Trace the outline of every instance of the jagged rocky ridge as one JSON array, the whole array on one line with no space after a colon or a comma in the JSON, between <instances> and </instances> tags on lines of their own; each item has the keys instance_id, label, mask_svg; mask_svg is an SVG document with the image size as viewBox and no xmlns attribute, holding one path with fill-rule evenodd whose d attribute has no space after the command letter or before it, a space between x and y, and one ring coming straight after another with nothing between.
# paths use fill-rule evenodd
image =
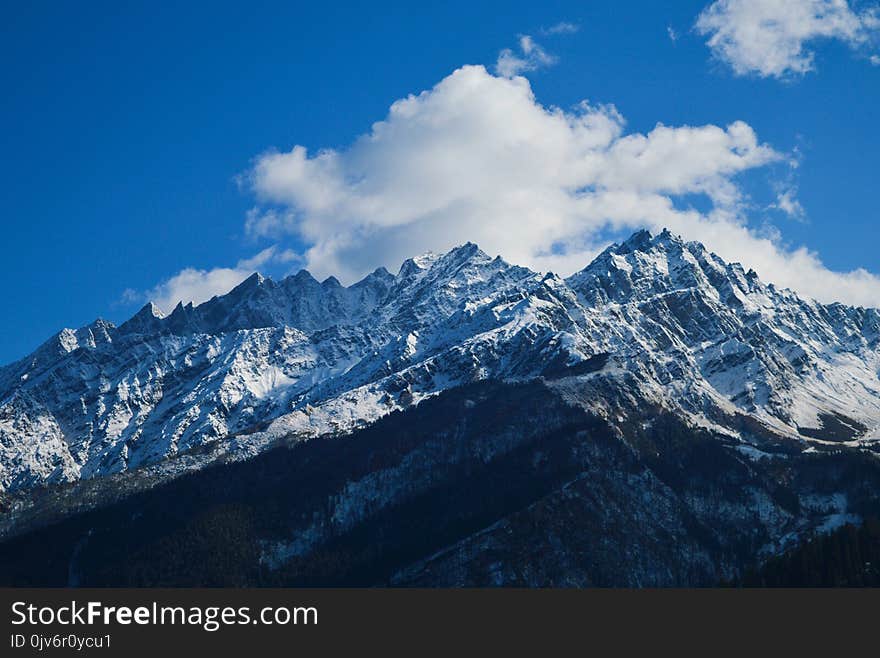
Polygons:
<instances>
[{"instance_id":1,"label":"jagged rocky ridge","mask_svg":"<svg viewBox=\"0 0 880 658\"><path fill-rule=\"evenodd\" d=\"M654 236L644 231L606 250L581 271L566 279L510 265L469 243L442 255L429 254L406 261L395 276L381 268L348 288L331 278L319 283L305 271L278 282L254 275L228 294L195 307L179 305L166 317L150 304L118 328L100 320L78 330L63 330L26 358L0 369L0 491L13 492L138 469L193 469L219 457L248 458L282 437L299 439L345 433L446 390L475 381L574 378L566 399L597 418L622 425L630 408L648 406L729 439L756 459L772 445L803 453L835 449L874 452L880 435L880 314L878 310L819 304L760 281L757 276L667 232ZM185 458L198 447L205 458Z\"/></svg>"}]
</instances>

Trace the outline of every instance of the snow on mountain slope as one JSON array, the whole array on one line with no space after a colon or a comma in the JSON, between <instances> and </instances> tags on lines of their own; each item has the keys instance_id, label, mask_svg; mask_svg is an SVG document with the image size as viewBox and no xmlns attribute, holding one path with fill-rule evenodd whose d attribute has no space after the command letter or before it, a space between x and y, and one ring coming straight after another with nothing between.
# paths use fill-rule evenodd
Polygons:
<instances>
[{"instance_id":1,"label":"snow on mountain slope","mask_svg":"<svg viewBox=\"0 0 880 658\"><path fill-rule=\"evenodd\" d=\"M825 443L864 445L880 437L880 314L877 310L818 304L760 281L757 276L665 231L655 237L644 231L606 250L584 269L565 280L511 265L469 243L442 255L428 254L406 261L395 276L380 268L349 288L330 278L320 283L305 271L277 282L255 274L229 293L195 307L179 305L166 317L150 304L118 328L100 320L76 331L64 330L26 358L0 369L0 490L13 490L134 469L230 436L235 446L264 445L271 436L294 433L304 437L347 430L453 386L488 378L513 379L575 375L576 401L602 414L613 413L608 390L679 413L695 423L719 426L749 442L761 431L793 439L804 449ZM743 416L754 422L744 430Z\"/></svg>"},{"instance_id":2,"label":"snow on mountain slope","mask_svg":"<svg viewBox=\"0 0 880 658\"><path fill-rule=\"evenodd\" d=\"M745 273L738 264L728 265L697 243L685 243L666 231L654 238L642 231L622 245L609 248L590 265L567 281L590 307L600 309L617 322L638 328L638 339L647 351L677 355L680 363L697 373L719 394L782 433L822 427L822 415L841 414L876 431L880 410L878 391L878 355L880 351L880 313L874 309L854 309L837 304L826 306L798 298L794 293L763 284L754 272Z\"/></svg>"}]
</instances>

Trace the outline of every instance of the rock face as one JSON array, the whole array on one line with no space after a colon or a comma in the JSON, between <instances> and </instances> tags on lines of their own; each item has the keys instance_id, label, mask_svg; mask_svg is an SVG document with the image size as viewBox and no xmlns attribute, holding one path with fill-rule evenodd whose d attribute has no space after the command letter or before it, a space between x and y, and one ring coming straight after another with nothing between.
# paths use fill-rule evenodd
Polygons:
<instances>
[{"instance_id":1,"label":"rock face","mask_svg":"<svg viewBox=\"0 0 880 658\"><path fill-rule=\"evenodd\" d=\"M482 380L521 381L537 377L557 381L567 402L611 423L624 423L633 406L651 407L736 442L746 451L776 446L807 453L831 448L873 452L880 438L880 311L819 304L760 281L755 275L667 232L654 236L641 231L622 244L610 247L582 270L565 280L511 265L469 243L442 255L429 254L406 261L395 276L381 268L348 288L331 278L319 283L306 271L277 282L255 275L227 294L195 307L180 305L165 317L150 304L118 328L100 320L78 330L63 330L26 358L0 369L0 491L21 492L38 485L64 483L159 465L204 446L220 453L253 455L279 437L306 438L345 433L455 387Z\"/></svg>"}]
</instances>

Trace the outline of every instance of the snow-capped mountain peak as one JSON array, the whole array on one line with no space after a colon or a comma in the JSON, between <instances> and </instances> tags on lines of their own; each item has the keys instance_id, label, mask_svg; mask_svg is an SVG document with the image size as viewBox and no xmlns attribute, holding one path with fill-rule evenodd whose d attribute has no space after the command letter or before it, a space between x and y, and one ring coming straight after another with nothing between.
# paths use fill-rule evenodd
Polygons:
<instances>
[{"instance_id":1,"label":"snow-capped mountain peak","mask_svg":"<svg viewBox=\"0 0 880 658\"><path fill-rule=\"evenodd\" d=\"M167 316L149 303L118 328L100 320L78 330L64 330L24 359L0 369L0 489L14 489L106 474L156 463L208 443L225 450L253 450L282 435L306 437L348 430L449 388L479 379L571 378L572 401L600 415L622 415L624 401L662 407L694 423L714 426L753 445L772 436L804 449L821 442L870 448L880 436L880 314L877 310L819 304L761 282L756 275L666 231L656 235L641 230L622 243L610 246L584 269L565 279L514 266L468 242L443 254L428 253L405 261L395 276L381 267L349 287L330 277L320 283L305 269L278 282L255 273L228 293L196 306L180 304Z\"/></svg>"}]
</instances>

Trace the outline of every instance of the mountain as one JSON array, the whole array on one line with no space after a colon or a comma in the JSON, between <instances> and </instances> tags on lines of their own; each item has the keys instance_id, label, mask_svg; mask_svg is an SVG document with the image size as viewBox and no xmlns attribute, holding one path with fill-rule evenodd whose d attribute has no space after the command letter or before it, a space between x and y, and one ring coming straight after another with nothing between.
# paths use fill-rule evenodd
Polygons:
<instances>
[{"instance_id":1,"label":"mountain","mask_svg":"<svg viewBox=\"0 0 880 658\"><path fill-rule=\"evenodd\" d=\"M515 382L487 380L452 388L350 433L276 445L246 460L216 463L158 483L142 470L53 488L37 495L35 513L12 507L19 525L0 535L0 584L19 586L505 586L703 586L736 581L788 551L795 555L815 535L880 515L880 462L875 455L857 450L809 452L775 445L759 453L729 435L691 426L678 416L619 394L613 402L626 417L604 419L569 401L583 374ZM845 575L861 568L870 551L838 556L826 584L864 582L833 577L841 566ZM789 584L784 571L774 570L773 584Z\"/></svg>"},{"instance_id":2,"label":"mountain","mask_svg":"<svg viewBox=\"0 0 880 658\"><path fill-rule=\"evenodd\" d=\"M873 514L880 466L880 311L818 303L761 281L756 275L668 232L639 231L566 279L509 264L469 243L441 255L429 253L406 261L395 276L381 268L347 288L331 277L320 283L305 270L277 282L255 274L229 293L197 306L179 304L167 317L150 303L118 328L100 319L78 330L64 329L29 356L0 370L0 510L0 538L69 530L72 547L117 508L124 517L135 499L166 513L174 486L206 504L179 521L186 527L225 495L241 506L232 477L265 487L268 498L308 498L316 507L290 503L302 515L245 542L274 575L258 582L307 582L290 570L352 534L394 536L392 517L412 525L412 510L435 515L438 529L415 548L408 537L383 569L350 559L365 582L436 583L707 584L737 575L756 554L772 554L810 534ZM556 576L538 574L521 553L540 549L558 560ZM645 562L621 581L620 542ZM504 574L483 573L487 554L507 555ZM388 443L376 434L383 427L396 436L419 435L421 442ZM616 540L599 546L588 528L613 528ZM586 549L604 558L589 568L571 566ZM473 479L478 472L494 483L501 502ZM557 544L534 530L544 523L558 528ZM56 534L39 542L63 547L66 540ZM450 509L442 511L433 497L440 490ZM231 468L219 489L212 477ZM262 506L247 522L264 523ZM265 460L287 465L276 474ZM273 477L248 479L268 468ZM473 434L471 416L485 431ZM645 517L644 504L659 506Z\"/></svg>"},{"instance_id":3,"label":"mountain","mask_svg":"<svg viewBox=\"0 0 880 658\"><path fill-rule=\"evenodd\" d=\"M483 379L518 380L606 359L596 378L680 414L696 425L722 427L750 446L769 436L787 439L806 450L834 442L871 447L880 436L880 314L877 310L815 303L761 282L754 273L724 262L697 243L686 243L666 231L654 237L642 230L622 244L609 247L586 268L565 280L511 265L468 243L441 256L429 254L405 262L396 277L381 268L348 288L331 278L319 283L306 270L278 282L255 274L229 293L196 307L179 305L166 317L151 303L118 328L101 320L77 330L63 330L26 358L0 369L0 490L13 491L120 472L157 463L197 447L235 437L234 449L270 443L273 438L295 434L304 438L344 432L454 386ZM602 398L586 396L579 402L599 414L613 413Z\"/></svg>"}]
</instances>

